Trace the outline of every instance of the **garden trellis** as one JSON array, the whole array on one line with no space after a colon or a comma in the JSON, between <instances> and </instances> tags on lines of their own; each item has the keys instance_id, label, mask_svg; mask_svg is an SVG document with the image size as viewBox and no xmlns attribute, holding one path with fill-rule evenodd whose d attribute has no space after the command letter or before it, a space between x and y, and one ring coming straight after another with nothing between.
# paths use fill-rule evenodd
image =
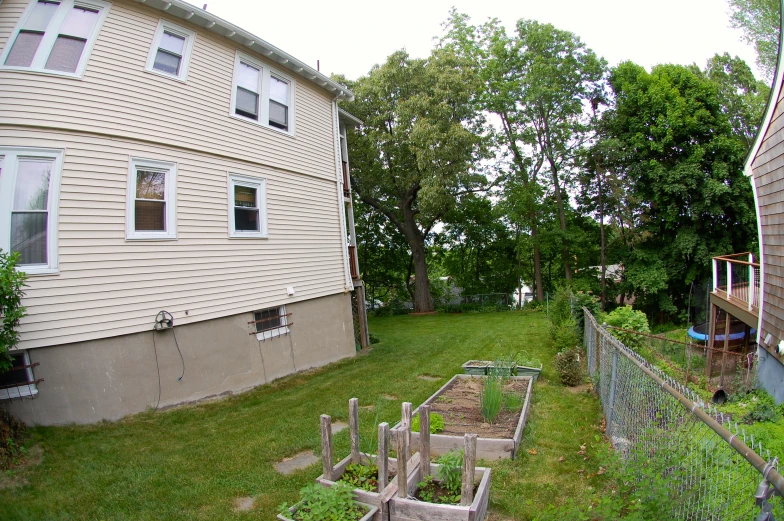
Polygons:
<instances>
[{"instance_id":1,"label":"garden trellis","mask_svg":"<svg viewBox=\"0 0 784 521\"><path fill-rule=\"evenodd\" d=\"M661 461L664 479L669 480L674 496L672 519L687 520L718 520L727 521L774 518L762 516L766 511L781 521L784 517L784 478L778 473L778 463L762 445L746 434L740 426L703 401L689 389L666 375L619 341L606 329L600 326L589 310L582 308L585 318L584 337L589 373L600 397L606 422L606 435L632 472L639 471L640 480L644 478L641 457Z\"/></svg>"}]
</instances>

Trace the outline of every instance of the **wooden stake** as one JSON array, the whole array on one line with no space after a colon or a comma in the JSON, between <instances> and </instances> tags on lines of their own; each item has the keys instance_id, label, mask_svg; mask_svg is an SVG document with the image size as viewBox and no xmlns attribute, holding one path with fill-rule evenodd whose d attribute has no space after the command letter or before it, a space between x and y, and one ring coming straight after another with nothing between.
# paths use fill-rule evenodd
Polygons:
<instances>
[{"instance_id":1,"label":"wooden stake","mask_svg":"<svg viewBox=\"0 0 784 521\"><path fill-rule=\"evenodd\" d=\"M422 473L422 479L424 480L427 476L431 475L430 464L430 405L422 405L419 410L420 426L419 434L420 446L420 457Z\"/></svg>"},{"instance_id":2,"label":"wooden stake","mask_svg":"<svg viewBox=\"0 0 784 521\"><path fill-rule=\"evenodd\" d=\"M475 471L477 438L477 434L465 434L464 441L464 455L462 481L461 506L470 506L473 501L473 495Z\"/></svg>"},{"instance_id":3,"label":"wooden stake","mask_svg":"<svg viewBox=\"0 0 784 521\"><path fill-rule=\"evenodd\" d=\"M328 415L321 415L321 430L322 452L322 472L325 479L332 481L333 469L332 444L332 434L331 417Z\"/></svg>"},{"instance_id":4,"label":"wooden stake","mask_svg":"<svg viewBox=\"0 0 784 521\"><path fill-rule=\"evenodd\" d=\"M403 430L403 434L406 439L406 447L409 448L411 447L411 430L412 408L412 404L409 402L402 402L402 419L400 428L404 429ZM406 460L411 454L406 453ZM402 458L400 454L398 454L398 458Z\"/></svg>"},{"instance_id":5,"label":"wooden stake","mask_svg":"<svg viewBox=\"0 0 784 521\"><path fill-rule=\"evenodd\" d=\"M398 496L401 498L407 498L408 494L407 483L407 456L409 448L404 429L398 428L396 433L397 447L397 468L398 490Z\"/></svg>"},{"instance_id":6,"label":"wooden stake","mask_svg":"<svg viewBox=\"0 0 784 521\"><path fill-rule=\"evenodd\" d=\"M389 449L388 445L389 441L389 425L386 421L378 425L378 453L377 457L378 475L378 486L379 494L387 487L388 481L388 455Z\"/></svg>"},{"instance_id":7,"label":"wooden stake","mask_svg":"<svg viewBox=\"0 0 784 521\"><path fill-rule=\"evenodd\" d=\"M361 463L360 448L359 423L358 400L356 397L349 400L349 418L350 428L351 450L351 461L354 463Z\"/></svg>"}]
</instances>

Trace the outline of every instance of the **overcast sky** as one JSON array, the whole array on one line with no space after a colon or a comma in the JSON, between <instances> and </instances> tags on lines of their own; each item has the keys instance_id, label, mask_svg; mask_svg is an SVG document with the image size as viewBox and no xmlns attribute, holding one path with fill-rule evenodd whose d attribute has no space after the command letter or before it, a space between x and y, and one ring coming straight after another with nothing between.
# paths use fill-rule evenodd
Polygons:
<instances>
[{"instance_id":1,"label":"overcast sky","mask_svg":"<svg viewBox=\"0 0 784 521\"><path fill-rule=\"evenodd\" d=\"M452 6L469 15L475 24L495 16L511 29L519 18L535 19L575 33L591 48L613 65L625 60L631 60L648 68L659 63L697 64L703 68L707 59L717 52L728 52L744 59L758 76L753 48L740 41L741 33L729 28L727 0L658 0L654 2L638 0L397 0L381 2L377 0L301 1L276 2L253 0L189 0L200 7L208 1L208 11L243 28L312 66L320 59L322 73L342 73L352 79L367 73L374 64L382 62L392 52L405 47L413 57L426 57L433 45L433 37L441 33L441 24L445 21Z\"/></svg>"}]
</instances>

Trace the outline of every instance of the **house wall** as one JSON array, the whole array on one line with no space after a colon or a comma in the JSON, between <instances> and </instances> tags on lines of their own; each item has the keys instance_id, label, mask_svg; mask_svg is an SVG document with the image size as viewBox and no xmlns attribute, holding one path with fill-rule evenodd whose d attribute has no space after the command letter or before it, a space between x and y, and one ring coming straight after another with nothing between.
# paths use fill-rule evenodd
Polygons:
<instances>
[{"instance_id":1,"label":"house wall","mask_svg":"<svg viewBox=\"0 0 784 521\"><path fill-rule=\"evenodd\" d=\"M30 352L31 362L41 363L34 369L36 378L43 378L36 398L1 402L3 407L26 423L46 425L93 422L118 419L126 415L158 407L163 408L183 403L245 390L295 372L323 365L355 354L350 294L339 294L287 305L286 311L292 313L290 334L258 342L248 322L253 320L253 313L241 313L227 317L185 325L175 322L175 329L153 333L151 326L145 332L54 347L39 348ZM160 404L158 399L160 369Z\"/></svg>"},{"instance_id":2,"label":"house wall","mask_svg":"<svg viewBox=\"0 0 784 521\"><path fill-rule=\"evenodd\" d=\"M760 247L763 259L762 267L764 283L762 288L763 298L760 338L763 341L769 332L774 339L769 347L761 344L767 356L761 357L760 368L760 378L764 383L767 378L780 379L779 374L784 374L784 368L781 364L783 358L775 353L775 347L784 337L784 119L784 103L783 92L779 92L774 101L773 114L758 151L751 165L758 212L761 241ZM763 364L776 364L763 371ZM770 389L774 387L765 385Z\"/></svg>"},{"instance_id":3,"label":"house wall","mask_svg":"<svg viewBox=\"0 0 784 521\"><path fill-rule=\"evenodd\" d=\"M232 82L237 44L182 19L174 18L137 2L114 0L95 43L82 79L0 69L0 125L30 125L91 132L164 143L241 160L256 161L272 167L329 179L335 179L335 147L330 94L302 77L295 77L295 136L230 116ZM145 71L147 59L160 18L197 32L186 82ZM24 0L3 0L0 4L0 48L4 48L28 2ZM286 70L259 54L243 47L242 52L286 74Z\"/></svg>"}]
</instances>

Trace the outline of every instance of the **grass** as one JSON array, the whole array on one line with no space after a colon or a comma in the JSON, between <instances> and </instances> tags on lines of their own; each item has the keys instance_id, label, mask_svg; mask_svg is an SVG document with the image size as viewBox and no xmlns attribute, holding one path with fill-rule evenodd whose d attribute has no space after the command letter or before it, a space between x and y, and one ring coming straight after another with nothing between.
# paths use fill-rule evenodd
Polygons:
<instances>
[{"instance_id":1,"label":"grass","mask_svg":"<svg viewBox=\"0 0 784 521\"><path fill-rule=\"evenodd\" d=\"M290 476L279 475L272 466L286 456L320 448L319 415L325 413L347 422L349 398L357 396L361 406L375 405L374 410L360 409L363 443L373 439L373 421L398 421L401 401L411 401L415 407L432 394L469 359L490 359L524 349L544 362L544 370L534 388L532 410L517 460L492 462L491 519L532 520L547 504L561 504L568 498L584 499L594 494L604 478L597 475L599 454L608 450L599 430L600 404L591 393L574 391L559 384L552 366L554 351L550 344L545 313L509 312L415 317L400 316L371 319L370 328L381 340L370 352L309 373L294 375L246 393L215 402L135 415L122 421L86 426L32 428L27 444L29 464L0 476L0 518L4 520L272 520L279 502L294 502L299 489L308 484L321 472L319 463ZM347 430L335 435L336 457L348 455L350 444ZM255 507L249 512L235 512L235 500L247 496L255 498ZM438 376L438 381L418 379L419 375ZM509 353L500 352L499 341Z\"/></svg>"}]
</instances>

